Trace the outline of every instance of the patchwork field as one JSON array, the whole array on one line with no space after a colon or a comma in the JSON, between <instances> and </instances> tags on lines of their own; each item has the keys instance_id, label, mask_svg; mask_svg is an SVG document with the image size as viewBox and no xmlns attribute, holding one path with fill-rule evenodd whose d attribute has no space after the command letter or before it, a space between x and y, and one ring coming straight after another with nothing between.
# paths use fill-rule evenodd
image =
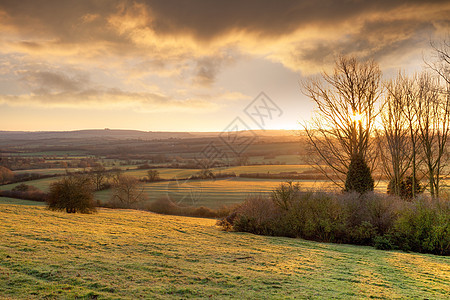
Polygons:
<instances>
[{"instance_id":1,"label":"patchwork field","mask_svg":"<svg viewBox=\"0 0 450 300\"><path fill-rule=\"evenodd\" d=\"M161 178L166 179L181 178L177 181L167 181L148 183L144 184L144 190L149 202L164 196L169 196L176 202L180 204L198 206L205 206L211 208L218 208L224 205L228 205L243 202L247 196L255 194L268 194L281 183L287 181L282 179L270 179L232 178L221 178L213 180L183 180L186 178L199 172L199 169L182 169L160 168L159 170ZM261 166L244 166L225 168L217 168L212 171L216 173L270 173L291 172L295 171L299 172L310 169L310 166L304 165L263 165ZM296 180L303 189L328 190L336 189L332 182L325 180ZM60 177L35 180L26 182L26 184L34 186L47 193L50 183L60 179ZM112 190L106 190L104 191L96 192L96 199L103 201L107 201L112 196ZM124 172L128 175L134 176L138 178L142 178L146 176L148 170L130 170ZM377 184L376 191L385 192L386 188L386 182L381 182ZM6 185L0 186L0 190L10 190L20 183Z\"/></svg>"},{"instance_id":2,"label":"patchwork field","mask_svg":"<svg viewBox=\"0 0 450 300\"><path fill-rule=\"evenodd\" d=\"M101 209L97 214L88 215L70 214L49 211L42 207L38 207L0 204L0 299L35 299L50 298L63 299L81 297L86 299L187 298L239 298L243 299L268 298L392 298L447 299L450 295L450 258L430 255L380 251L369 247L325 244L295 239L259 236L249 234L222 232L216 226L214 220L159 215L143 211Z\"/></svg>"},{"instance_id":3,"label":"patchwork field","mask_svg":"<svg viewBox=\"0 0 450 300\"><path fill-rule=\"evenodd\" d=\"M0 204L5 204L22 205L41 206L45 206L46 204L47 203L41 202L33 201L17 199L13 198L5 197L0 197Z\"/></svg>"},{"instance_id":4,"label":"patchwork field","mask_svg":"<svg viewBox=\"0 0 450 300\"><path fill-rule=\"evenodd\" d=\"M268 194L276 187L286 180L270 179L263 179L265 180L242 178L231 178L210 180L190 180L168 181L150 183L144 184L144 190L149 202L164 196L169 196L176 202L180 204L196 206L205 206L211 208L218 208L224 205L234 204L243 202L248 195ZM306 189L319 188L325 189L331 187L331 183L327 181L310 181L302 180L300 183L302 187ZM111 190L96 192L96 198L102 201L108 200L112 194Z\"/></svg>"},{"instance_id":5,"label":"patchwork field","mask_svg":"<svg viewBox=\"0 0 450 300\"><path fill-rule=\"evenodd\" d=\"M0 190L10 190L14 188L16 186L22 183L33 186L45 192L48 192L50 184L56 180L60 180L60 177L53 177L49 178L46 178L29 181L22 182L4 185L0 185Z\"/></svg>"}]
</instances>

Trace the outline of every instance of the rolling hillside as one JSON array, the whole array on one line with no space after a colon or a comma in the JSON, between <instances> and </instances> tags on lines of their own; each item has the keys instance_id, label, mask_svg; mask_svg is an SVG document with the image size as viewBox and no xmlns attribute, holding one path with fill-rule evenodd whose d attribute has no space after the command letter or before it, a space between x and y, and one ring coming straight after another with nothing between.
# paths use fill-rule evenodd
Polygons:
<instances>
[{"instance_id":1,"label":"rolling hillside","mask_svg":"<svg viewBox=\"0 0 450 300\"><path fill-rule=\"evenodd\" d=\"M295 239L259 236L220 231L213 220L158 215L142 211L101 209L97 214L90 215L70 214L49 211L44 208L21 205L0 204L0 298L13 299L36 299L49 298L64 299L82 297L89 299L184 298L295 298L410 298L447 299L450 295L450 258L410 253L380 251L369 247L325 244Z\"/></svg>"}]
</instances>

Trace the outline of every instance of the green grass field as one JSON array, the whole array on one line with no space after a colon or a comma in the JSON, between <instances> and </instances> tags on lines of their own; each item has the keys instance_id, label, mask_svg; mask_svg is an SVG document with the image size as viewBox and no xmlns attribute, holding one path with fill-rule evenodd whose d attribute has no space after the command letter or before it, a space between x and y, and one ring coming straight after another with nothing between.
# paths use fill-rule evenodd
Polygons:
<instances>
[{"instance_id":1,"label":"green grass field","mask_svg":"<svg viewBox=\"0 0 450 300\"><path fill-rule=\"evenodd\" d=\"M38 207L0 204L0 299L138 299L158 299L211 298L215 299L316 298L354 299L369 298L448 299L450 295L450 257L376 250L369 247L318 243L304 240L219 231L214 220L159 215L143 211L101 209L98 213L90 215L71 214L49 211L42 207Z\"/></svg>"},{"instance_id":2,"label":"green grass field","mask_svg":"<svg viewBox=\"0 0 450 300\"><path fill-rule=\"evenodd\" d=\"M255 166L237 166L229 167L213 168L210 170L214 173L234 173L238 175L242 173L271 173L273 174L283 172L300 172L307 170L311 170L311 166L307 165L257 165ZM181 178L187 178L200 172L200 169L182 169L164 168L155 169L160 173L160 177L164 179ZM147 177L147 170L129 170L124 173L140 178Z\"/></svg>"},{"instance_id":3,"label":"green grass field","mask_svg":"<svg viewBox=\"0 0 450 300\"><path fill-rule=\"evenodd\" d=\"M44 206L47 205L43 202L32 201L19 199L4 197L0 197L0 204L4 204L21 205L42 206Z\"/></svg>"},{"instance_id":4,"label":"green grass field","mask_svg":"<svg viewBox=\"0 0 450 300\"><path fill-rule=\"evenodd\" d=\"M34 173L44 175L63 174L67 173L66 172L66 169L62 168L50 168L46 169L34 169L20 170L14 171L15 174ZM75 172L78 171L82 171L82 169L72 169L70 170Z\"/></svg>"},{"instance_id":5,"label":"green grass field","mask_svg":"<svg viewBox=\"0 0 450 300\"><path fill-rule=\"evenodd\" d=\"M60 179L62 177L52 177L50 178L46 178L23 182L24 183L28 185L34 186L39 189L45 192L47 192L51 183L55 181ZM22 183L13 183L15 184L0 185L0 190L10 190Z\"/></svg>"}]
</instances>

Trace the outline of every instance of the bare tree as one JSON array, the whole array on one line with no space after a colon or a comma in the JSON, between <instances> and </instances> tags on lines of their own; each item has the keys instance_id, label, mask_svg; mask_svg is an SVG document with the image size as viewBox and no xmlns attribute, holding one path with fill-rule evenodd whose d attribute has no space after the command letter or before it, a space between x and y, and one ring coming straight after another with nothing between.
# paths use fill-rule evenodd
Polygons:
<instances>
[{"instance_id":1,"label":"bare tree","mask_svg":"<svg viewBox=\"0 0 450 300\"><path fill-rule=\"evenodd\" d=\"M443 41L435 42L431 41L431 46L433 49L434 55L434 59L430 62L425 62L429 68L430 68L435 72L448 84L450 84L450 41L445 39Z\"/></svg>"},{"instance_id":2,"label":"bare tree","mask_svg":"<svg viewBox=\"0 0 450 300\"><path fill-rule=\"evenodd\" d=\"M412 104L410 100L411 92L409 79L400 73L397 78L386 83L386 95L380 116L382 128L377 133L379 152L384 172L387 176L391 184L392 192L396 195L400 195L400 185L409 169L413 157L412 150L410 145L411 141L409 136L410 132L408 128L411 124L410 114L405 106Z\"/></svg>"},{"instance_id":3,"label":"bare tree","mask_svg":"<svg viewBox=\"0 0 450 300\"><path fill-rule=\"evenodd\" d=\"M144 200L145 198L143 185L140 183L138 179L132 176L120 174L114 178L113 192L112 199L117 200L125 207L130 207Z\"/></svg>"},{"instance_id":4,"label":"bare tree","mask_svg":"<svg viewBox=\"0 0 450 300\"><path fill-rule=\"evenodd\" d=\"M412 190L411 193L413 199L416 195L416 188L417 184L416 184L418 169L419 164L418 157L420 138L418 122L418 117L417 110L418 112L417 100L419 97L419 90L417 86L418 75L414 75L413 79L409 79L406 77L399 75L399 80L403 86L404 100L405 100L404 105L402 111L407 121L409 131L411 163Z\"/></svg>"},{"instance_id":5,"label":"bare tree","mask_svg":"<svg viewBox=\"0 0 450 300\"><path fill-rule=\"evenodd\" d=\"M376 104L381 92L381 71L374 61L360 62L355 57L339 57L336 61L334 72L330 74L323 72L320 78L312 78L302 83L303 93L313 100L317 106L317 111L311 122L303 125L310 144L318 155L316 165L330 180L343 189L347 172L352 157L360 156L369 163L373 170L376 149L372 137L377 109Z\"/></svg>"},{"instance_id":6,"label":"bare tree","mask_svg":"<svg viewBox=\"0 0 450 300\"><path fill-rule=\"evenodd\" d=\"M95 186L95 189L98 191L102 189L105 183L106 177L107 179L107 174L106 170L103 166L99 165L91 169L90 176Z\"/></svg>"},{"instance_id":7,"label":"bare tree","mask_svg":"<svg viewBox=\"0 0 450 300\"><path fill-rule=\"evenodd\" d=\"M446 163L445 156L447 153L447 141L450 128L450 98L448 93L442 93L442 87L439 83L439 78L434 77L427 73L423 73L418 80L417 114L419 131L423 153L428 175L430 192L433 197L439 197L440 179L441 174Z\"/></svg>"}]
</instances>

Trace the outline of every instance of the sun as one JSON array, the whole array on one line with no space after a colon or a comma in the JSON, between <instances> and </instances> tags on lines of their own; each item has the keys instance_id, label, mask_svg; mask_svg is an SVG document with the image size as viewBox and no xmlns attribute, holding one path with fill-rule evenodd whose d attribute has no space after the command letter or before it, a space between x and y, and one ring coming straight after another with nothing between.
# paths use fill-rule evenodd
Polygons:
<instances>
[{"instance_id":1,"label":"sun","mask_svg":"<svg viewBox=\"0 0 450 300\"><path fill-rule=\"evenodd\" d=\"M356 113L351 116L351 120L354 122L360 122L362 120L363 116L364 115Z\"/></svg>"}]
</instances>

